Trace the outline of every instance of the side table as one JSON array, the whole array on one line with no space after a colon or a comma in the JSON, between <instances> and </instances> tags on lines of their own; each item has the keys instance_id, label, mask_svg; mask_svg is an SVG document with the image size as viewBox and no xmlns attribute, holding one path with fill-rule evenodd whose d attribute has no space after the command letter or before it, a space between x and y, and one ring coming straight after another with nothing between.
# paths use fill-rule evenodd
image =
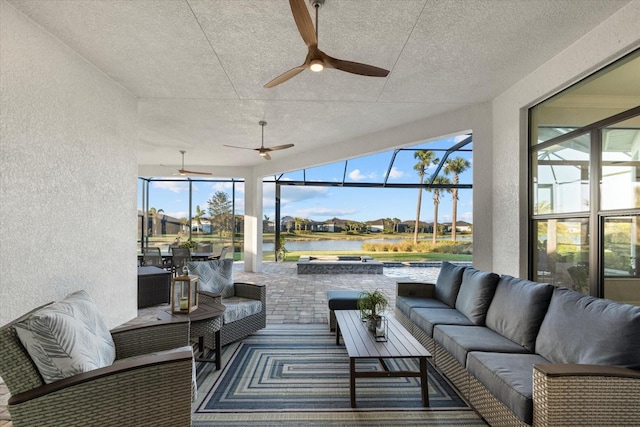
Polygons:
<instances>
[{"instance_id":1,"label":"side table","mask_svg":"<svg viewBox=\"0 0 640 427\"><path fill-rule=\"evenodd\" d=\"M208 302L199 304L197 309L190 313L179 314L173 313L169 310L160 312L158 316L160 320L175 318L188 318L191 324L190 329L190 338L198 341L198 353L195 360L199 362L205 362L216 363L216 370L221 370L221 341L220 332L223 322L223 315L226 309L225 305L217 303ZM215 343L215 359L205 358L205 347L204 342L206 334L212 336Z\"/></svg>"}]
</instances>

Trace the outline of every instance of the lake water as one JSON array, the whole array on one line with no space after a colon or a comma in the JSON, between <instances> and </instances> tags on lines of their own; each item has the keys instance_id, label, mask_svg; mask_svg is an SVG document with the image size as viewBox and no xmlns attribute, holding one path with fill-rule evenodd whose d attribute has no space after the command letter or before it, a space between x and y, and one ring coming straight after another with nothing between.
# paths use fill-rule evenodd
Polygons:
<instances>
[{"instance_id":1,"label":"lake water","mask_svg":"<svg viewBox=\"0 0 640 427\"><path fill-rule=\"evenodd\" d=\"M363 243L367 242L376 243L386 242L387 243L397 243L407 239L372 239L368 240L329 240L307 241L286 241L285 246L288 251L304 252L323 251L361 251ZM263 243L263 252L269 252L274 251L274 243ZM468 236L467 238L458 238L459 241L472 240ZM447 237L439 240L451 240Z\"/></svg>"}]
</instances>

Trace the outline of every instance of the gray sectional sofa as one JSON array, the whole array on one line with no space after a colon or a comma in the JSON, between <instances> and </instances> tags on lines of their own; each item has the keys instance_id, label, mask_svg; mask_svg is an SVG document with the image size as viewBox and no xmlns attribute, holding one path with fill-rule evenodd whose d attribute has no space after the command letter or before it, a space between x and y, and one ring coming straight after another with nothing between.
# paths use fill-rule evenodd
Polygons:
<instances>
[{"instance_id":1,"label":"gray sectional sofa","mask_svg":"<svg viewBox=\"0 0 640 427\"><path fill-rule=\"evenodd\" d=\"M640 307L587 296L571 290L443 262L436 284L398 282L395 313L397 318L432 354L434 363L451 381L489 424L509 426L530 425L542 426L591 425L640 425Z\"/></svg>"}]
</instances>

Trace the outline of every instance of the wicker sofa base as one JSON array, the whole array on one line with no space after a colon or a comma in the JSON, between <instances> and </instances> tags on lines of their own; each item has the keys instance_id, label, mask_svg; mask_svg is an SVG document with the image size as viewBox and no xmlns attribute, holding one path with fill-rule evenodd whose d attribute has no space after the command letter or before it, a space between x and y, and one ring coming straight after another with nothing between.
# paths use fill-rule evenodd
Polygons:
<instances>
[{"instance_id":1,"label":"wicker sofa base","mask_svg":"<svg viewBox=\"0 0 640 427\"><path fill-rule=\"evenodd\" d=\"M412 335L434 356L433 362L437 365L437 360L435 360L435 341L427 334L418 327L414 327L412 331Z\"/></svg>"},{"instance_id":2,"label":"wicker sofa base","mask_svg":"<svg viewBox=\"0 0 640 427\"><path fill-rule=\"evenodd\" d=\"M469 400L469 375L465 368L461 366L457 360L448 352L439 345L435 343L435 357L436 365L456 387L460 393L465 399Z\"/></svg>"},{"instance_id":3,"label":"wicker sofa base","mask_svg":"<svg viewBox=\"0 0 640 427\"><path fill-rule=\"evenodd\" d=\"M486 387L485 387L474 377L469 374L469 402L476 410L491 426L514 427L525 427L529 425L522 421L500 401L493 396Z\"/></svg>"},{"instance_id":4,"label":"wicker sofa base","mask_svg":"<svg viewBox=\"0 0 640 427\"><path fill-rule=\"evenodd\" d=\"M413 323L403 312L397 309L395 311L395 317L398 322L410 333L413 335L413 327L414 329Z\"/></svg>"},{"instance_id":5,"label":"wicker sofa base","mask_svg":"<svg viewBox=\"0 0 640 427\"><path fill-rule=\"evenodd\" d=\"M533 407L534 426L637 426L640 418L640 406L637 401L640 394L640 378L626 378L609 375L597 376L570 375L552 376L545 375L538 367L534 367L533 374L534 379L533 390ZM592 408L599 408L595 412Z\"/></svg>"}]
</instances>

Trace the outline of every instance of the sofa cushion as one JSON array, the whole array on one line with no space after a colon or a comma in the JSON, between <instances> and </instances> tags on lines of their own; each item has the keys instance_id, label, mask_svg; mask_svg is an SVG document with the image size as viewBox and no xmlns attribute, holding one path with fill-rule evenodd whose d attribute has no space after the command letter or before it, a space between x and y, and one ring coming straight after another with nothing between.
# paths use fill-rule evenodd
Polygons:
<instances>
[{"instance_id":1,"label":"sofa cushion","mask_svg":"<svg viewBox=\"0 0 640 427\"><path fill-rule=\"evenodd\" d=\"M260 300L237 297L232 297L228 298L223 298L222 303L226 308L223 318L224 324L228 324L260 312L262 309L262 304Z\"/></svg>"},{"instance_id":2,"label":"sofa cushion","mask_svg":"<svg viewBox=\"0 0 640 427\"><path fill-rule=\"evenodd\" d=\"M191 261L187 263L188 270L190 275L197 275L199 278L199 290L222 294L222 298L230 297L234 296L233 269L233 259L221 259L219 260L197 261Z\"/></svg>"},{"instance_id":3,"label":"sofa cushion","mask_svg":"<svg viewBox=\"0 0 640 427\"><path fill-rule=\"evenodd\" d=\"M452 325L473 325L472 322L458 311L454 309L441 309L419 308L414 308L411 313L410 319L414 324L425 332L428 336L433 337L434 326L439 324Z\"/></svg>"},{"instance_id":4,"label":"sofa cushion","mask_svg":"<svg viewBox=\"0 0 640 427\"><path fill-rule=\"evenodd\" d=\"M429 298L406 296L396 296L396 308L397 308L408 317L410 318L411 310L415 308L443 308L448 309L452 308L440 300L433 298Z\"/></svg>"},{"instance_id":5,"label":"sofa cushion","mask_svg":"<svg viewBox=\"0 0 640 427\"><path fill-rule=\"evenodd\" d=\"M541 324L547 311L554 288L552 285L534 282L504 275L499 279L496 290L486 315L486 326L503 336L533 352L535 351L535 341Z\"/></svg>"},{"instance_id":6,"label":"sofa cushion","mask_svg":"<svg viewBox=\"0 0 640 427\"><path fill-rule=\"evenodd\" d=\"M45 383L50 383L85 372L111 365L115 359L115 344L109 331L95 304L86 291L77 291L63 299L34 312L23 320L14 324L17 335L37 367Z\"/></svg>"},{"instance_id":7,"label":"sofa cushion","mask_svg":"<svg viewBox=\"0 0 640 427\"><path fill-rule=\"evenodd\" d=\"M498 399L502 402L518 417L527 424L532 424L533 418L532 391L533 387L533 364L550 363L541 356L536 354L491 353L487 352L469 352L466 369Z\"/></svg>"},{"instance_id":8,"label":"sofa cushion","mask_svg":"<svg viewBox=\"0 0 640 427\"><path fill-rule=\"evenodd\" d=\"M530 353L527 349L506 338L494 331L486 327L478 326L436 325L434 329L433 336L434 341L450 353L463 367L466 365L467 355L470 351L478 351L504 353Z\"/></svg>"},{"instance_id":9,"label":"sofa cushion","mask_svg":"<svg viewBox=\"0 0 640 427\"><path fill-rule=\"evenodd\" d=\"M640 306L620 303L584 295L566 288L555 288L547 313L542 323L536 342L536 352L555 363L571 363L605 365L640 369Z\"/></svg>"},{"instance_id":10,"label":"sofa cushion","mask_svg":"<svg viewBox=\"0 0 640 427\"><path fill-rule=\"evenodd\" d=\"M463 273L462 277L462 281L455 304L455 308L463 314L476 325L484 327L486 314L494 294L499 276L494 273L482 271L472 268L466 268Z\"/></svg>"},{"instance_id":11,"label":"sofa cushion","mask_svg":"<svg viewBox=\"0 0 640 427\"><path fill-rule=\"evenodd\" d=\"M441 267L436 283L434 294L435 298L443 302L453 309L455 306L456 300L460 287L462 279L462 274L465 269L465 267L455 265L443 260Z\"/></svg>"}]
</instances>

